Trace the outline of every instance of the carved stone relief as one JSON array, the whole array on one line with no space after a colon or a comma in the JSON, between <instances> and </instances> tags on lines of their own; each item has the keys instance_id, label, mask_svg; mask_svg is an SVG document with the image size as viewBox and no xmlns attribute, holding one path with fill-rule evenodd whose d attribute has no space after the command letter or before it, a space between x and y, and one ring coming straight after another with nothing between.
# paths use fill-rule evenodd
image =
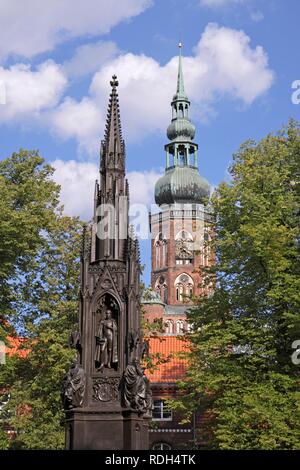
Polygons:
<instances>
[{"instance_id":1,"label":"carved stone relief","mask_svg":"<svg viewBox=\"0 0 300 470\"><path fill-rule=\"evenodd\" d=\"M114 378L103 377L94 379L93 384L93 401L100 401L105 402L118 400L119 396L119 378Z\"/></svg>"}]
</instances>

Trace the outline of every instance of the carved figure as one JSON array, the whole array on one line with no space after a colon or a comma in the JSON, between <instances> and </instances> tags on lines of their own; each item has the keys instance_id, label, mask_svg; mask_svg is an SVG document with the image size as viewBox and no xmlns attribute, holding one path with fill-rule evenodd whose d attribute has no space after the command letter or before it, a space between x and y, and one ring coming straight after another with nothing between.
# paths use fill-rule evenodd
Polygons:
<instances>
[{"instance_id":1,"label":"carved figure","mask_svg":"<svg viewBox=\"0 0 300 470\"><path fill-rule=\"evenodd\" d=\"M78 362L74 361L72 364L70 369L64 378L62 386L61 396L63 407L66 410L82 406L83 402L84 395L86 382L85 378L85 374L84 370Z\"/></svg>"},{"instance_id":2,"label":"carved figure","mask_svg":"<svg viewBox=\"0 0 300 470\"><path fill-rule=\"evenodd\" d=\"M118 349L117 340L118 330L116 321L112 317L112 311L108 308L106 312L106 316L105 319L101 320L99 326L98 331L96 337L96 343L95 358L96 366L98 366L98 370L103 370L104 367L111 368L114 364L118 363Z\"/></svg>"},{"instance_id":3,"label":"carved figure","mask_svg":"<svg viewBox=\"0 0 300 470\"><path fill-rule=\"evenodd\" d=\"M131 408L138 411L143 414L146 413L152 409L152 397L149 380L147 378L144 374L144 371L136 359L132 364L129 364L124 372L121 383L121 389L123 406Z\"/></svg>"}]
</instances>

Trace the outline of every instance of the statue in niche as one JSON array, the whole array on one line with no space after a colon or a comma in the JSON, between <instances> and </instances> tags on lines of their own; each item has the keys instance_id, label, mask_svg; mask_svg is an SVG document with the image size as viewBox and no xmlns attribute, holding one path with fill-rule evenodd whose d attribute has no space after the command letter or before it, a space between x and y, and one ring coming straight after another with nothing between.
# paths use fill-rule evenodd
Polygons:
<instances>
[{"instance_id":1,"label":"statue in niche","mask_svg":"<svg viewBox=\"0 0 300 470\"><path fill-rule=\"evenodd\" d=\"M152 408L152 394L150 388L150 383L146 376L145 377L144 371L140 364L138 360L134 360L132 363L127 366L122 378L120 385L122 397L122 406L134 409L135 410L142 414L149 413L150 415Z\"/></svg>"},{"instance_id":2,"label":"statue in niche","mask_svg":"<svg viewBox=\"0 0 300 470\"><path fill-rule=\"evenodd\" d=\"M116 366L118 362L118 346L117 342L118 330L117 323L113 317L111 308L107 308L106 311L105 318L101 320L98 329L96 337L95 361L97 369L101 371L106 367L109 369Z\"/></svg>"},{"instance_id":3,"label":"statue in niche","mask_svg":"<svg viewBox=\"0 0 300 470\"><path fill-rule=\"evenodd\" d=\"M61 397L63 409L67 410L78 407L82 407L86 383L84 370L80 364L75 360L72 364L70 369L64 378L63 381L61 393Z\"/></svg>"}]
</instances>

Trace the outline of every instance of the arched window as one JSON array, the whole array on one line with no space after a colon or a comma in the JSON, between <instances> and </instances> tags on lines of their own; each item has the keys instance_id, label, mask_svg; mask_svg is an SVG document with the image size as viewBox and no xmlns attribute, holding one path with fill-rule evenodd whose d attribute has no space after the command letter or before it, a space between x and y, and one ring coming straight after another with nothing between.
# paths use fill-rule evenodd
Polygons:
<instances>
[{"instance_id":1,"label":"arched window","mask_svg":"<svg viewBox=\"0 0 300 470\"><path fill-rule=\"evenodd\" d=\"M172 446L169 444L165 442L157 442L152 445L152 450L172 450Z\"/></svg>"},{"instance_id":2,"label":"arched window","mask_svg":"<svg viewBox=\"0 0 300 470\"><path fill-rule=\"evenodd\" d=\"M186 103L185 108L185 117L188 117L188 106Z\"/></svg>"},{"instance_id":3,"label":"arched window","mask_svg":"<svg viewBox=\"0 0 300 470\"><path fill-rule=\"evenodd\" d=\"M162 242L162 260L163 266L166 266L167 264L167 240L163 239Z\"/></svg>"},{"instance_id":4,"label":"arched window","mask_svg":"<svg viewBox=\"0 0 300 470\"><path fill-rule=\"evenodd\" d=\"M189 150L189 165L194 166L195 166L195 152L193 147L190 147Z\"/></svg>"},{"instance_id":5,"label":"arched window","mask_svg":"<svg viewBox=\"0 0 300 470\"><path fill-rule=\"evenodd\" d=\"M166 319L165 326L165 333L168 334L173 334L174 332L174 322L172 320L168 319L167 321Z\"/></svg>"},{"instance_id":6,"label":"arched window","mask_svg":"<svg viewBox=\"0 0 300 470\"><path fill-rule=\"evenodd\" d=\"M162 299L165 304L169 303L168 302L168 289L166 283L163 287L163 293L162 291L163 297Z\"/></svg>"},{"instance_id":7,"label":"arched window","mask_svg":"<svg viewBox=\"0 0 300 470\"><path fill-rule=\"evenodd\" d=\"M182 334L184 331L184 321L182 320L178 320L176 323L176 333L178 334Z\"/></svg>"},{"instance_id":8,"label":"arched window","mask_svg":"<svg viewBox=\"0 0 300 470\"><path fill-rule=\"evenodd\" d=\"M176 234L175 239L176 240L183 240L187 242L193 242L193 237L191 233L187 230L186 229L182 229Z\"/></svg>"},{"instance_id":9,"label":"arched window","mask_svg":"<svg viewBox=\"0 0 300 470\"><path fill-rule=\"evenodd\" d=\"M204 233L204 264L208 266L211 254L211 238L208 232L206 230Z\"/></svg>"},{"instance_id":10,"label":"arched window","mask_svg":"<svg viewBox=\"0 0 300 470\"><path fill-rule=\"evenodd\" d=\"M184 166L187 164L186 157L187 159L186 152L186 148L182 145L181 144L178 148L178 160L179 166Z\"/></svg>"},{"instance_id":11,"label":"arched window","mask_svg":"<svg viewBox=\"0 0 300 470\"><path fill-rule=\"evenodd\" d=\"M161 233L159 233L156 237L154 242L155 250L155 260L156 266L154 268L159 269L166 266L167 264L167 240L165 236Z\"/></svg>"},{"instance_id":12,"label":"arched window","mask_svg":"<svg viewBox=\"0 0 300 470\"><path fill-rule=\"evenodd\" d=\"M156 292L160 295L161 299L164 303L167 303L168 297L167 283L166 282L165 277L161 275L162 276L159 276L155 283L155 288Z\"/></svg>"},{"instance_id":13,"label":"arched window","mask_svg":"<svg viewBox=\"0 0 300 470\"><path fill-rule=\"evenodd\" d=\"M160 246L159 242L155 242L155 250L156 258L155 256L156 262L156 268L159 268L160 266Z\"/></svg>"},{"instance_id":14,"label":"arched window","mask_svg":"<svg viewBox=\"0 0 300 470\"><path fill-rule=\"evenodd\" d=\"M188 274L184 273L178 276L175 281L174 286L176 290L176 300L180 302L188 302L190 297L193 295L194 282L192 278Z\"/></svg>"}]
</instances>

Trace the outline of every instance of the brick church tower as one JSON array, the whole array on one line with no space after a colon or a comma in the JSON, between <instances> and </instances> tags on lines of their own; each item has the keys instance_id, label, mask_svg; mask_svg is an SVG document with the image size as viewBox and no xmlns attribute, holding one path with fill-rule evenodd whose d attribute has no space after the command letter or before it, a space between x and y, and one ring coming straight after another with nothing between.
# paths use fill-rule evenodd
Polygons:
<instances>
[{"instance_id":1,"label":"brick church tower","mask_svg":"<svg viewBox=\"0 0 300 470\"><path fill-rule=\"evenodd\" d=\"M143 299L145 319L151 322L156 318L162 318L164 327L163 338L150 339L150 353L158 352L165 355L174 354L183 349L184 343L177 337L190 329L186 319L186 311L192 304L192 296L200 294L201 270L212 262L211 255L204 248L206 239L211 235L211 216L206 206L210 193L210 185L200 174L198 168L198 145L194 142L195 128L189 117L190 102L185 92L182 67L181 44L179 44L179 60L176 92L171 103L172 111L172 120L167 129L167 136L170 142L165 145L166 157L165 173L155 184L155 200L160 209L158 213L149 214L150 222L152 253L151 288L146 290ZM150 438L153 448L164 449L180 447L182 443L192 440L193 427L181 427L170 413L164 410L164 397L176 394L174 384L184 373L185 365L183 360L176 359L175 355L170 361L162 365L149 377L151 381L154 401L153 419L158 422L159 427L151 431Z\"/></svg>"}]
</instances>

